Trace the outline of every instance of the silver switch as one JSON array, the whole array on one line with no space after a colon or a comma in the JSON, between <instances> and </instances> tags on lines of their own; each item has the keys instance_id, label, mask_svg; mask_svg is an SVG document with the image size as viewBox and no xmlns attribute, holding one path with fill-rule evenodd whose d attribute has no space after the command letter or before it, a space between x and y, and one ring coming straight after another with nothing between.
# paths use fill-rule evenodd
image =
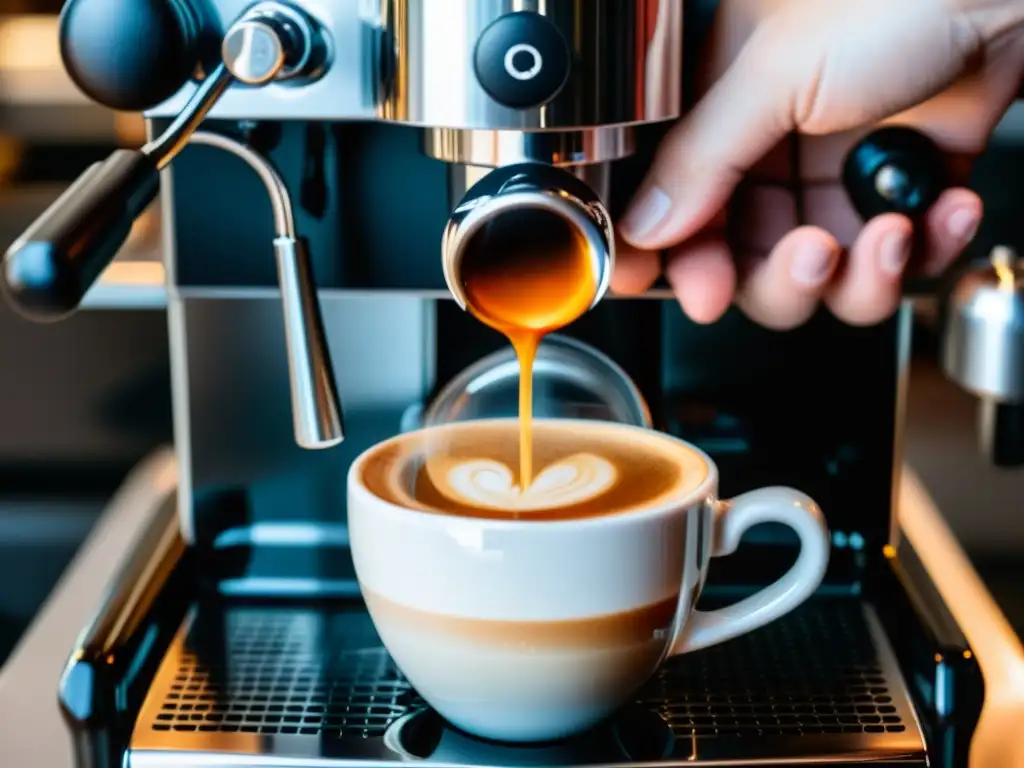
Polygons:
<instances>
[{"instance_id":1,"label":"silver switch","mask_svg":"<svg viewBox=\"0 0 1024 768\"><path fill-rule=\"evenodd\" d=\"M230 27L222 40L222 56L225 66L235 79L247 85L260 86L275 80L284 80L299 77L314 77L321 71L326 60L326 43L316 22L303 12L285 3L267 2L255 5Z\"/></svg>"}]
</instances>

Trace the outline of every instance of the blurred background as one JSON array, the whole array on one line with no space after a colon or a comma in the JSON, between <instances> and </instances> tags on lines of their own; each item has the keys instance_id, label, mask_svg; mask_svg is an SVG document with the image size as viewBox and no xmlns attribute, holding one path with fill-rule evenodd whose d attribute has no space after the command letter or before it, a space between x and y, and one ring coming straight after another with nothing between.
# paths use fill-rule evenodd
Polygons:
<instances>
[{"instance_id":1,"label":"blurred background","mask_svg":"<svg viewBox=\"0 0 1024 768\"><path fill-rule=\"evenodd\" d=\"M24 322L0 302L0 664L28 623L130 467L153 448L172 439L167 335L161 286L159 211L154 208L138 222L130 241L91 298L89 309L62 323L44 327ZM143 144L143 125L139 116L112 113L87 101L68 80L60 64L56 31L60 0L0 0L0 249L5 247L91 163L104 158L114 147ZM944 381L935 364L935 325L941 309L925 301L919 305L907 455L1003 604L1017 602L1024 616L1024 587L1014 587L1013 562L1024 559L1024 473L989 468L977 451L975 401ZM1024 104L1009 113L977 171L976 183L987 203L988 217L974 248L980 254L999 243L1024 250Z\"/></svg>"},{"instance_id":2,"label":"blurred background","mask_svg":"<svg viewBox=\"0 0 1024 768\"><path fill-rule=\"evenodd\" d=\"M110 276L115 294L123 286L132 297L125 308L105 309L101 290L94 307L65 322L45 327L22 320L0 301L0 662L5 657L53 585L129 468L156 445L171 441L170 394L166 322L159 297L144 287L161 283L159 211L155 206L138 224ZM105 157L116 146L143 143L143 124L140 116L116 114L88 102L67 79L60 62L56 31L60 0L1 0L0 5L0 248L5 249L88 165Z\"/></svg>"}]
</instances>

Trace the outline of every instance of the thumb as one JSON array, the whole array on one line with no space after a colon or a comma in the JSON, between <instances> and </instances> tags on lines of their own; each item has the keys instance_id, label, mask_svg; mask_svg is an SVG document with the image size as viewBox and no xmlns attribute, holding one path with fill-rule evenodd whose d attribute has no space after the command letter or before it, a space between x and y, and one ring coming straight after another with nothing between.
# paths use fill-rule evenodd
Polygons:
<instances>
[{"instance_id":1,"label":"thumb","mask_svg":"<svg viewBox=\"0 0 1024 768\"><path fill-rule=\"evenodd\" d=\"M754 36L726 72L688 116L674 127L664 139L650 171L619 225L619 231L625 240L638 248L656 250L681 242L702 230L723 207L745 173L793 129L793 99L789 91L790 78L774 77L766 69L778 71L777 67L765 67L768 51Z\"/></svg>"}]
</instances>

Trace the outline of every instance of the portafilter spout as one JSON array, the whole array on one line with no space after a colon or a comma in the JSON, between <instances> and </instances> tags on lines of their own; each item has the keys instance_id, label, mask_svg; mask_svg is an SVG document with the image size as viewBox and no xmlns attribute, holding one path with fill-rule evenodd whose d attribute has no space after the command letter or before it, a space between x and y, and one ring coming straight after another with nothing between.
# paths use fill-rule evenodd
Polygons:
<instances>
[{"instance_id":1,"label":"portafilter spout","mask_svg":"<svg viewBox=\"0 0 1024 768\"><path fill-rule=\"evenodd\" d=\"M304 241L296 235L291 199L281 178L268 160L247 146L222 135L208 132L197 132L191 135L190 143L211 146L230 153L241 159L255 171L266 188L272 207L275 231L273 245L276 256L283 311L295 439L298 445L307 449L322 449L334 446L343 440L342 412L318 302L310 257Z\"/></svg>"},{"instance_id":2,"label":"portafilter spout","mask_svg":"<svg viewBox=\"0 0 1024 768\"><path fill-rule=\"evenodd\" d=\"M467 302L462 273L463 259L472 247L487 247L486 239L499 243L507 233L521 233L524 228L550 231L549 225L553 223L569 232L582 244L593 272L594 293L590 306L596 305L607 292L615 262L615 239L611 218L600 196L584 178L597 180L600 187L608 177L594 169L575 175L569 171L541 162L524 162L493 169L468 190L455 208L444 231L442 246L443 271L448 288L459 306L465 309Z\"/></svg>"}]
</instances>

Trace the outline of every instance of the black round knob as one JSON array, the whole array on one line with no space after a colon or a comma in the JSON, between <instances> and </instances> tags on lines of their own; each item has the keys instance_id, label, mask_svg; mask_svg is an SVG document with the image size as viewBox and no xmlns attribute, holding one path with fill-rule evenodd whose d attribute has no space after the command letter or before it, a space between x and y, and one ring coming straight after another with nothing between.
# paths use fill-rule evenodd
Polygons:
<instances>
[{"instance_id":1,"label":"black round knob","mask_svg":"<svg viewBox=\"0 0 1024 768\"><path fill-rule=\"evenodd\" d=\"M72 80L88 97L105 106L122 111L141 111L161 103L177 92L193 76L199 61L199 36L201 24L189 0L69 0L64 7L60 19L60 49L64 64Z\"/></svg>"},{"instance_id":2,"label":"black round knob","mask_svg":"<svg viewBox=\"0 0 1024 768\"><path fill-rule=\"evenodd\" d=\"M947 180L944 154L933 141L916 130L899 126L892 126L875 131L855 146L847 156L843 170L843 183L854 207L865 220L884 213L900 213L916 218L926 212L947 187Z\"/></svg>"},{"instance_id":3,"label":"black round knob","mask_svg":"<svg viewBox=\"0 0 1024 768\"><path fill-rule=\"evenodd\" d=\"M563 87L571 72L571 58L568 46L560 30L545 17L537 13L522 11L501 16L487 27L478 39L474 55L474 66L478 81L486 93L499 104L514 109L526 109L539 106L553 99Z\"/></svg>"},{"instance_id":4,"label":"black round knob","mask_svg":"<svg viewBox=\"0 0 1024 768\"><path fill-rule=\"evenodd\" d=\"M39 321L59 319L76 309L89 289L112 260L129 235L133 222L156 197L159 186L159 172L155 160L139 150L116 150L106 161L91 166L6 252L0 271L0 289L22 314Z\"/></svg>"}]
</instances>

